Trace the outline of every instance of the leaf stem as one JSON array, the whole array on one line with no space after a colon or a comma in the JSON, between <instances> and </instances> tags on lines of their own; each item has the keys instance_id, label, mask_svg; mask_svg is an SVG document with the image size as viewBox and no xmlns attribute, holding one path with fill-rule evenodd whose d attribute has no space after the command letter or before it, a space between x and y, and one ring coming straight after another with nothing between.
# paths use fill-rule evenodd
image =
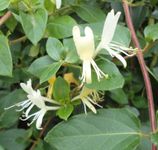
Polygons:
<instances>
[{"instance_id":1,"label":"leaf stem","mask_svg":"<svg viewBox=\"0 0 158 150\"><path fill-rule=\"evenodd\" d=\"M17 39L13 40L10 41L10 44L14 44L25 41L27 38L28 37L24 36Z\"/></svg>"},{"instance_id":2,"label":"leaf stem","mask_svg":"<svg viewBox=\"0 0 158 150\"><path fill-rule=\"evenodd\" d=\"M0 20L0 26L2 26L12 15L13 14L9 11L5 14L3 14L5 15L1 17Z\"/></svg>"},{"instance_id":3,"label":"leaf stem","mask_svg":"<svg viewBox=\"0 0 158 150\"><path fill-rule=\"evenodd\" d=\"M149 115L151 128L152 132L155 132L156 130L156 126L155 113L154 102L153 97L151 84L150 79L148 73L146 69L146 65L144 60L141 48L135 32L131 18L128 5L126 1L124 0L122 0L123 4L123 6L125 14L127 24L130 31L131 32L132 40L136 48L138 48L137 55L137 56L140 66L143 76L145 84L148 101L149 109ZM157 149L155 145L152 145L152 150L156 150Z\"/></svg>"}]
</instances>

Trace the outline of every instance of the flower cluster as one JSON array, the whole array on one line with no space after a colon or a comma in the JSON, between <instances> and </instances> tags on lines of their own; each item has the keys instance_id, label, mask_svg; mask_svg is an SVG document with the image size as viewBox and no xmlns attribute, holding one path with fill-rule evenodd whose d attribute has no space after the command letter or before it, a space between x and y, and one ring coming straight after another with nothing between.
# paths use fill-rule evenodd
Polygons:
<instances>
[{"instance_id":1,"label":"flower cluster","mask_svg":"<svg viewBox=\"0 0 158 150\"><path fill-rule=\"evenodd\" d=\"M81 75L82 82L90 83L92 82L91 75L91 65L92 65L97 75L98 81L100 81L100 79L107 76L103 71L101 71L95 62L94 59L101 49L105 49L112 57L115 57L121 61L125 68L127 66L127 62L126 61L119 53L123 53L126 55L130 55L126 52L133 51L133 49L122 46L121 44L114 41L112 41L116 28L118 21L119 18L121 13L119 12L117 12L115 16L114 11L115 10L111 10L111 11L107 16L104 25L101 37L101 40L97 47L95 48L94 40L94 36L93 32L91 28L87 26L84 31L85 35L86 36L81 36L80 34L80 30L78 26L74 26L73 29L73 38L76 48L78 54L83 63L82 76Z\"/></svg>"},{"instance_id":2,"label":"flower cluster","mask_svg":"<svg viewBox=\"0 0 158 150\"><path fill-rule=\"evenodd\" d=\"M102 106L100 106L97 102L101 100L100 96L99 95L95 90L91 89L88 88L84 86L82 89L81 93L77 96L72 99L72 101L74 101L80 99L82 101L84 108L85 114L87 114L87 111L86 106L94 113L96 114L97 112L94 106L93 105L93 104L97 106L102 108Z\"/></svg>"},{"instance_id":3,"label":"flower cluster","mask_svg":"<svg viewBox=\"0 0 158 150\"><path fill-rule=\"evenodd\" d=\"M92 82L91 71L92 73L91 67L91 65L96 73L98 81L105 77L106 79L107 75L99 68L94 60L100 51L100 50L104 49L108 52L111 57L115 57L121 61L124 67L128 66L126 61L120 53L122 53L126 55L130 55L127 53L133 51L133 49L122 46L121 44L114 41L112 41L116 29L117 23L121 13L117 12L115 16L114 11L115 10L111 10L111 11L107 16L104 25L101 37L101 39L97 47L95 47L94 35L92 30L89 26L85 27L84 32L85 36L81 36L81 34L80 30L78 26L74 26L72 31L73 35L73 39L75 44L78 55L82 62L82 74L81 78L82 82L82 86L85 83L90 83ZM22 83L20 84L21 88L27 93L27 99L14 105L7 108L5 109L9 109L16 106L21 108L16 111L23 111L23 116L22 120L26 120L30 118L33 118L29 125L36 121L36 128L38 129L42 129L41 127L43 118L47 111L53 110L57 110L61 108L61 105L56 101L52 99L42 96L40 91L38 90L34 90L32 87L31 79L26 83L28 84ZM87 114L87 110L86 107L88 107L93 113L97 113L96 109L94 105L101 107L98 103L101 99L100 94L96 91L83 86L82 89L79 95L72 98L71 102L80 99L83 104L85 113ZM61 6L61 0L56 0L56 7L58 10ZM39 110L31 114L30 113L35 106Z\"/></svg>"}]
</instances>

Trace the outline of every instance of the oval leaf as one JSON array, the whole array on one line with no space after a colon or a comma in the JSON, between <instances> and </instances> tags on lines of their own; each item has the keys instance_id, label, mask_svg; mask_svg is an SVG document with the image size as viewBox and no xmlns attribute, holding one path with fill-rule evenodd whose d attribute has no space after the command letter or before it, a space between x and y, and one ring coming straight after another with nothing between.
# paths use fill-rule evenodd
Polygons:
<instances>
[{"instance_id":1,"label":"oval leaf","mask_svg":"<svg viewBox=\"0 0 158 150\"><path fill-rule=\"evenodd\" d=\"M45 69L49 67L49 65L51 65L54 61L48 56L45 56L41 57L35 60L30 66L28 70L31 74L35 75L35 76L40 78L41 75Z\"/></svg>"},{"instance_id":2,"label":"oval leaf","mask_svg":"<svg viewBox=\"0 0 158 150\"><path fill-rule=\"evenodd\" d=\"M124 79L120 72L119 71L115 64L106 59L104 60L102 60L98 62L98 66L104 73L108 75L108 78L102 78L100 82L98 80L96 76L96 73L93 72L92 77L92 82L91 84L87 84L86 86L93 89L100 90L111 90L119 88L122 88L124 84Z\"/></svg>"},{"instance_id":3,"label":"oval leaf","mask_svg":"<svg viewBox=\"0 0 158 150\"><path fill-rule=\"evenodd\" d=\"M53 93L55 100L59 101L60 102L65 104L66 102L70 102L70 86L69 85L63 78L59 77L58 77L55 82L54 84Z\"/></svg>"},{"instance_id":4,"label":"oval leaf","mask_svg":"<svg viewBox=\"0 0 158 150\"><path fill-rule=\"evenodd\" d=\"M7 76L12 76L12 68L13 70L12 59L10 49L8 43L8 41L6 37L2 35L0 35L0 44L1 42L0 47L0 75Z\"/></svg>"},{"instance_id":5,"label":"oval leaf","mask_svg":"<svg viewBox=\"0 0 158 150\"><path fill-rule=\"evenodd\" d=\"M45 31L46 26L47 22L47 11L45 9L39 8L41 9L37 9L34 13L25 13L21 11L20 14L20 15L22 26L26 35L31 42L32 42L35 46L42 37Z\"/></svg>"},{"instance_id":6,"label":"oval leaf","mask_svg":"<svg viewBox=\"0 0 158 150\"><path fill-rule=\"evenodd\" d=\"M50 36L61 39L62 38L68 37L72 35L72 30L73 26L75 26L77 24L75 20L72 17L68 16L61 16L59 17L49 21L49 24L48 22L47 28L48 36Z\"/></svg>"},{"instance_id":7,"label":"oval leaf","mask_svg":"<svg viewBox=\"0 0 158 150\"><path fill-rule=\"evenodd\" d=\"M63 62L56 62L50 65L44 69L43 68L43 72L41 74L40 79L40 83L42 83L48 80L57 73L57 72L61 66Z\"/></svg>"},{"instance_id":8,"label":"oval leaf","mask_svg":"<svg viewBox=\"0 0 158 150\"><path fill-rule=\"evenodd\" d=\"M126 109L101 109L97 115L95 115L91 113L86 116L84 114L80 115L78 115L72 118L67 122L63 122L52 129L48 134L45 139L49 144L59 150L134 150L139 143L140 141L140 126L138 118L131 112Z\"/></svg>"},{"instance_id":9,"label":"oval leaf","mask_svg":"<svg viewBox=\"0 0 158 150\"><path fill-rule=\"evenodd\" d=\"M0 11L4 10L5 9L9 6L10 2L10 0L0 0Z\"/></svg>"},{"instance_id":10,"label":"oval leaf","mask_svg":"<svg viewBox=\"0 0 158 150\"><path fill-rule=\"evenodd\" d=\"M58 61L63 59L62 56L62 55L64 52L64 48L62 44L58 39L54 38L49 38L47 41L46 48L48 55L55 60Z\"/></svg>"}]
</instances>

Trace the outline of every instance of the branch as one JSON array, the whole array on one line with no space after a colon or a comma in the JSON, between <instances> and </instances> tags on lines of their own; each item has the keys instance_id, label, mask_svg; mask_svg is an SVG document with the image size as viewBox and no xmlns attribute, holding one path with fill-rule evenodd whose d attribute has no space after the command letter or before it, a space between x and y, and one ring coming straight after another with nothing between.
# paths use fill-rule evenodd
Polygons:
<instances>
[{"instance_id":1,"label":"branch","mask_svg":"<svg viewBox=\"0 0 158 150\"><path fill-rule=\"evenodd\" d=\"M41 131L36 141L35 140L29 150L34 150L34 149L38 143L40 139L43 135L47 127L52 119L52 118L53 117L49 118Z\"/></svg>"},{"instance_id":2,"label":"branch","mask_svg":"<svg viewBox=\"0 0 158 150\"><path fill-rule=\"evenodd\" d=\"M137 56L140 66L143 76L145 84L148 101L149 109L149 115L151 128L152 132L155 132L156 130L156 126L155 113L154 102L153 97L151 84L150 79L148 73L146 69L146 65L144 60L141 48L135 32L131 18L128 5L125 0L122 0L123 4L123 6L125 14L127 24L130 31L131 32L132 40L135 46L136 47L138 48L137 55ZM156 150L157 149L156 146L152 145L152 150Z\"/></svg>"},{"instance_id":3,"label":"branch","mask_svg":"<svg viewBox=\"0 0 158 150\"><path fill-rule=\"evenodd\" d=\"M27 38L28 37L24 36L17 39L13 40L10 41L10 44L14 44L25 41Z\"/></svg>"},{"instance_id":4,"label":"branch","mask_svg":"<svg viewBox=\"0 0 158 150\"><path fill-rule=\"evenodd\" d=\"M12 14L9 10L5 15L0 18L0 26L2 26L12 15Z\"/></svg>"}]
</instances>

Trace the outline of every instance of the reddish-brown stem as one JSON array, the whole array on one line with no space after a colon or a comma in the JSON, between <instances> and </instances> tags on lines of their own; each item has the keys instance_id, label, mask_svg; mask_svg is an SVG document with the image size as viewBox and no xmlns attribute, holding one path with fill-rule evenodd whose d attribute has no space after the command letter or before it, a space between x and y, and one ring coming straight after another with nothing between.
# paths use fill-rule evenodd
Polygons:
<instances>
[{"instance_id":1,"label":"reddish-brown stem","mask_svg":"<svg viewBox=\"0 0 158 150\"><path fill-rule=\"evenodd\" d=\"M38 144L39 140L43 135L47 127L52 119L52 118L53 117L49 118L41 131L36 141L34 141L34 142L30 148L29 150L33 150L36 146Z\"/></svg>"},{"instance_id":2,"label":"reddish-brown stem","mask_svg":"<svg viewBox=\"0 0 158 150\"><path fill-rule=\"evenodd\" d=\"M137 55L138 60L140 65L144 80L146 89L147 96L148 100L149 110L149 115L151 127L152 132L155 132L156 131L156 127L155 112L153 96L151 84L150 79L148 73L146 69L146 65L144 59L140 45L135 32L131 18L128 5L125 0L122 0L123 4L123 6L125 14L127 24L129 29L131 33L133 44L138 48ZM156 146L152 145L152 150L156 150L157 149Z\"/></svg>"},{"instance_id":3,"label":"reddish-brown stem","mask_svg":"<svg viewBox=\"0 0 158 150\"><path fill-rule=\"evenodd\" d=\"M9 10L5 15L0 18L0 26L4 24L12 15L12 14Z\"/></svg>"}]
</instances>

